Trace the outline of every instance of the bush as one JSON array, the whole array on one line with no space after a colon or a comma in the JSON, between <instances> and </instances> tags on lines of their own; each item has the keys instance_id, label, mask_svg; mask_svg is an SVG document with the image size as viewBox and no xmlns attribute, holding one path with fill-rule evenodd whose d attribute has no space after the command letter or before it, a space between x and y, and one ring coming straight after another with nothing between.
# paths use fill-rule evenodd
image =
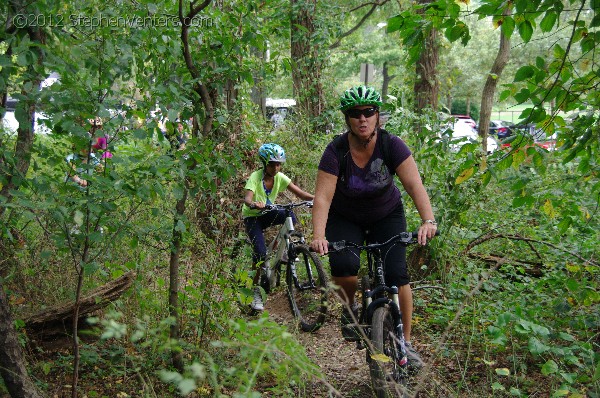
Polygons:
<instances>
[{"instance_id":1,"label":"bush","mask_svg":"<svg viewBox=\"0 0 600 398\"><path fill-rule=\"evenodd\" d=\"M467 112L467 105L465 100L460 99L452 100L452 109L450 113L460 115L469 115L476 121L480 120L479 119L480 110L478 105L472 102L470 104L470 108Z\"/></svg>"}]
</instances>

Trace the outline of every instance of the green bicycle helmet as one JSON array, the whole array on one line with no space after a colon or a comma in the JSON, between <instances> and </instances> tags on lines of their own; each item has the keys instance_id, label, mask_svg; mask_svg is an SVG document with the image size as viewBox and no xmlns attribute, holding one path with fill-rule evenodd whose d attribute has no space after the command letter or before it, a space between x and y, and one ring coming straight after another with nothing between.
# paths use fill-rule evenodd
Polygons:
<instances>
[{"instance_id":1,"label":"green bicycle helmet","mask_svg":"<svg viewBox=\"0 0 600 398\"><path fill-rule=\"evenodd\" d=\"M360 86L356 86L346 90L340 98L340 105L339 109L343 112L353 107L358 106L371 105L379 107L382 105L381 95L373 88L362 85Z\"/></svg>"},{"instance_id":2,"label":"green bicycle helmet","mask_svg":"<svg viewBox=\"0 0 600 398\"><path fill-rule=\"evenodd\" d=\"M258 151L258 155L264 166L265 164L271 161L278 162L285 162L286 158L285 151L280 145L272 143L262 144Z\"/></svg>"}]
</instances>

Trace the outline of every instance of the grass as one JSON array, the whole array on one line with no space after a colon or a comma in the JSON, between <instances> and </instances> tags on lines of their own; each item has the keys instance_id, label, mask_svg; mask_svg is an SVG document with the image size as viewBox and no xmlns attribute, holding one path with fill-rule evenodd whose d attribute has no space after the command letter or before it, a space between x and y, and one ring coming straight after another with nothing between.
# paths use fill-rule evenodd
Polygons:
<instances>
[{"instance_id":1,"label":"grass","mask_svg":"<svg viewBox=\"0 0 600 398\"><path fill-rule=\"evenodd\" d=\"M520 121L520 115L524 109L529 108L534 105L527 103L525 104L509 105L505 104L497 105L492 109L491 120L501 120L516 123ZM550 106L546 106L546 111L550 113ZM564 117L566 114L559 112L559 116L560 115Z\"/></svg>"}]
</instances>

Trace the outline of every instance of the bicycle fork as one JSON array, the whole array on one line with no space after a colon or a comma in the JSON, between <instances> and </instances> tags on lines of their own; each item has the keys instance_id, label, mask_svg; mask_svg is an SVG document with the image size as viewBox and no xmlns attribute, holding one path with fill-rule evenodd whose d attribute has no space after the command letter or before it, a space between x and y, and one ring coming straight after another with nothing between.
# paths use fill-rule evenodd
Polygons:
<instances>
[{"instance_id":1,"label":"bicycle fork","mask_svg":"<svg viewBox=\"0 0 600 398\"><path fill-rule=\"evenodd\" d=\"M369 325L371 324L374 312L379 306L387 305L391 313L394 326L394 332L393 341L396 343L394 348L398 350L399 355L395 356L398 360L397 364L400 368L404 368L408 365L407 351L404 337L403 328L399 302L398 289L396 286L388 287L384 285L380 285L371 290L365 291L367 308L365 312L365 323ZM373 298L379 295L381 296L383 292L390 294L392 297L391 301L388 297L380 297L373 300Z\"/></svg>"}]
</instances>

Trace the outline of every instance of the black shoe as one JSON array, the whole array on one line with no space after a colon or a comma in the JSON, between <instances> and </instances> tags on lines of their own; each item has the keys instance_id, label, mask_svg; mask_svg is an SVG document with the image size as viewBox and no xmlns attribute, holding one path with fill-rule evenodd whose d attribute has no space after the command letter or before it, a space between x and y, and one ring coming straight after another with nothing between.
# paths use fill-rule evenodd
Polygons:
<instances>
[{"instance_id":1,"label":"black shoe","mask_svg":"<svg viewBox=\"0 0 600 398\"><path fill-rule=\"evenodd\" d=\"M357 323L358 321L358 304L354 303L351 309L353 314L352 316L346 306L343 308L340 320L341 325L341 329L343 338L347 341L361 341L360 334Z\"/></svg>"},{"instance_id":2,"label":"black shoe","mask_svg":"<svg viewBox=\"0 0 600 398\"><path fill-rule=\"evenodd\" d=\"M411 343L407 342L405 344L407 357L408 359L408 366L410 370L418 371L419 370L425 365L420 356L417 352L412 346Z\"/></svg>"}]
</instances>

